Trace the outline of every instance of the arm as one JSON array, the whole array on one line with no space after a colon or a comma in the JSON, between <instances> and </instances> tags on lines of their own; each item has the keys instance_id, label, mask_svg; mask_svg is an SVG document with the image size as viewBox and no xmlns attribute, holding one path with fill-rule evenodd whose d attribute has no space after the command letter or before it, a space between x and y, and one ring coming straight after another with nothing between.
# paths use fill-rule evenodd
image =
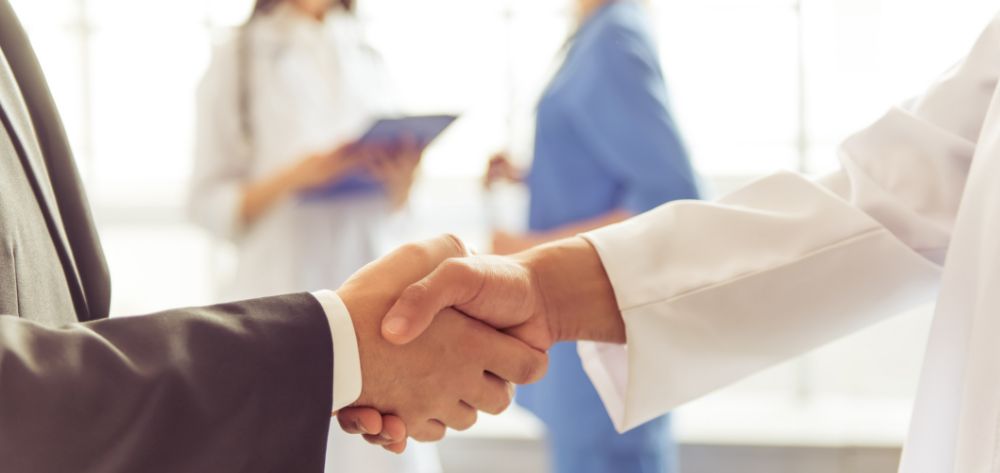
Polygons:
<instances>
[{"instance_id":1,"label":"arm","mask_svg":"<svg viewBox=\"0 0 1000 473\"><path fill-rule=\"evenodd\" d=\"M501 254L515 253L548 242L570 237L616 223L672 200L698 198L699 193L688 155L670 111L665 84L654 48L644 36L625 25L603 30L604 39L590 51L595 68L584 77L569 103L576 109L565 116L577 131L576 136L586 144L610 178L615 180L621 190L614 210L588 220L571 224L545 232L530 233L522 236L500 232L494 235L494 251Z\"/></svg>"},{"instance_id":2,"label":"arm","mask_svg":"<svg viewBox=\"0 0 1000 473\"><path fill-rule=\"evenodd\" d=\"M621 189L616 207L636 214L642 213L668 201L699 198L696 179L677 125L671 113L666 85L653 41L635 25L614 24L606 26L590 50L590 68L580 77L567 102L572 109L564 116L592 155Z\"/></svg>"},{"instance_id":3,"label":"arm","mask_svg":"<svg viewBox=\"0 0 1000 473\"><path fill-rule=\"evenodd\" d=\"M194 221L217 236L234 240L276 205L300 192L322 186L341 178L360 164L364 154L351 143L330 151L314 153L263 176L254 176L252 172L253 155L252 142L242 128L236 75L237 71L236 54L230 45L218 50L198 89L194 165L188 199L189 213Z\"/></svg>"},{"instance_id":4,"label":"arm","mask_svg":"<svg viewBox=\"0 0 1000 473\"><path fill-rule=\"evenodd\" d=\"M241 192L238 212L240 226L251 225L278 203L299 193L320 187L341 178L356 167L362 160L363 155L353 144L348 144L328 153L319 153L308 156L274 173L246 183Z\"/></svg>"},{"instance_id":5,"label":"arm","mask_svg":"<svg viewBox=\"0 0 1000 473\"><path fill-rule=\"evenodd\" d=\"M216 236L230 240L238 239L245 229L244 218L244 193L250 178L252 158L252 150L241 124L237 75L238 67L236 43L231 42L217 50L197 90L195 125L195 143L193 168L187 200L188 213L194 222ZM261 194L279 195L282 185L272 185L268 191L256 191Z\"/></svg>"},{"instance_id":6,"label":"arm","mask_svg":"<svg viewBox=\"0 0 1000 473\"><path fill-rule=\"evenodd\" d=\"M251 464L261 471L322 471L330 412L348 404L370 406L399 417L416 440L439 440L447 427L463 430L475 423L477 410L498 414L511 402L513 391L507 381L525 383L539 379L546 366L544 354L481 323L454 312L441 314L422 339L404 347L391 345L380 336L381 318L400 292L449 257L466 254L455 238L441 238L403 247L362 270L336 292L292 295L53 328L10 317L0 317L0 463L13 470L46 473L116 471L241 471ZM378 432L384 428L380 417L355 424L360 431Z\"/></svg>"},{"instance_id":7,"label":"arm","mask_svg":"<svg viewBox=\"0 0 1000 473\"><path fill-rule=\"evenodd\" d=\"M171 311L142 317L122 318L57 328L43 326L12 317L0 317L0 460L11 471L61 472L134 471L236 471L251 463L272 471L322 471L331 400L332 368L329 328L321 308L311 296L302 294L201 308Z\"/></svg>"},{"instance_id":8,"label":"arm","mask_svg":"<svg viewBox=\"0 0 1000 473\"><path fill-rule=\"evenodd\" d=\"M895 108L873 125L848 139L842 147L843 169L814 183L794 174L779 174L759 181L715 203L678 202L586 236L607 274L574 268L570 262L586 252L577 238L556 243L507 259L474 258L447 263L412 290L407 290L384 321L383 335L396 343L406 343L440 307L452 306L543 347L559 339L590 339L611 344L581 344L581 357L616 426L623 431L719 387L878 321L933 297L987 107L1000 75L1000 22L993 22L967 58L907 108ZM625 333L584 329L616 318L621 319ZM613 288L614 308L607 307L609 292L592 289L602 279Z\"/></svg>"}]
</instances>

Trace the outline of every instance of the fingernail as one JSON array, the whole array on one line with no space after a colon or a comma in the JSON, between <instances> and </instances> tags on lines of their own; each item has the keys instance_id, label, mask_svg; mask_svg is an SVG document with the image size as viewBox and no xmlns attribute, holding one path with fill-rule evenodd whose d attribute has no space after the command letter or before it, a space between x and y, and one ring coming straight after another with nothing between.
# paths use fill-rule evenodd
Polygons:
<instances>
[{"instance_id":1,"label":"fingernail","mask_svg":"<svg viewBox=\"0 0 1000 473\"><path fill-rule=\"evenodd\" d=\"M393 440L393 438L384 432L383 432L379 434L379 438L380 438L383 440L389 441Z\"/></svg>"},{"instance_id":2,"label":"fingernail","mask_svg":"<svg viewBox=\"0 0 1000 473\"><path fill-rule=\"evenodd\" d=\"M390 319L386 321L385 326L385 330L390 333L396 335L402 335L406 330L409 325L407 319L400 317L396 317Z\"/></svg>"}]
</instances>

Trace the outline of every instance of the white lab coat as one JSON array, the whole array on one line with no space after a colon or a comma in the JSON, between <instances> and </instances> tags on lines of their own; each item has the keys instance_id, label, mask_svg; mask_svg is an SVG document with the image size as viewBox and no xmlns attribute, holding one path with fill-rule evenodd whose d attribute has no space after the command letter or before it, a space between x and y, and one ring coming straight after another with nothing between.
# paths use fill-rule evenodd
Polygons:
<instances>
[{"instance_id":1,"label":"white lab coat","mask_svg":"<svg viewBox=\"0 0 1000 473\"><path fill-rule=\"evenodd\" d=\"M1000 471L1000 98L1000 21L997 17L980 38L968 56L918 99L891 111L868 128L849 138L841 147L842 170L815 182L787 173L765 178L715 203L679 203L667 205L632 220L588 235L604 262L625 321L628 347L594 343L580 344L580 355L617 428L628 429L722 386L938 296L938 305L911 427L900 469L904 473L983 473Z\"/></svg>"},{"instance_id":2,"label":"white lab coat","mask_svg":"<svg viewBox=\"0 0 1000 473\"><path fill-rule=\"evenodd\" d=\"M337 287L360 267L379 256L383 227L391 216L388 200L381 194L313 201L292 198L271 209L252 225L241 225L238 217L242 188L252 180L266 176L308 154L325 151L358 137L373 120L393 109L386 76L372 51L365 46L353 16L332 13L323 24L304 17L289 6L281 6L252 23L249 30L248 90L253 137L249 140L242 126L238 76L241 72L239 38L235 36L218 47L198 91L195 164L189 206L193 220L216 235L232 242L239 252L235 277L224 291L226 298L243 298ZM422 446L402 456L390 455L332 427L329 448L329 470L339 472L431 472L440 470L433 447Z\"/></svg>"}]
</instances>

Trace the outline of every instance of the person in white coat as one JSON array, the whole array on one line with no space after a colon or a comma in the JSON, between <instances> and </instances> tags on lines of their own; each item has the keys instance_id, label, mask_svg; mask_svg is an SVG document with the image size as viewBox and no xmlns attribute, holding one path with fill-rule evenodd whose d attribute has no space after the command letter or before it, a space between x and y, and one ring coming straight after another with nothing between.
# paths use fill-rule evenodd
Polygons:
<instances>
[{"instance_id":1,"label":"person in white coat","mask_svg":"<svg viewBox=\"0 0 1000 473\"><path fill-rule=\"evenodd\" d=\"M618 430L626 430L722 386L937 297L937 307L909 435L900 464L901 473L983 473L1000 471L1000 244L1000 16L984 32L967 57L947 73L922 96L896 108L842 144L840 171L814 181L787 172L764 178L714 203L689 202L671 203L622 223L506 258L472 257L448 261L404 294L383 320L383 336L397 343L412 341L441 308L450 306L509 331L542 349L559 340L592 340L579 347L586 368ZM341 424L368 412L361 409L341 414Z\"/></svg>"},{"instance_id":2,"label":"person in white coat","mask_svg":"<svg viewBox=\"0 0 1000 473\"><path fill-rule=\"evenodd\" d=\"M420 152L414 148L387 150L362 149L353 142L374 119L393 111L389 82L376 54L364 41L350 1L314 0L258 0L249 21L218 47L198 91L195 162L188 207L193 220L217 236L233 242L238 252L236 273L223 292L226 298L238 299L339 286L358 269L379 256L385 225L406 201ZM428 446L400 457L358 446L359 440L335 430L329 439L330 458L336 458L336 472L439 472L435 449ZM381 186L365 185L347 192L324 194L323 190L362 170L377 177Z\"/></svg>"}]
</instances>

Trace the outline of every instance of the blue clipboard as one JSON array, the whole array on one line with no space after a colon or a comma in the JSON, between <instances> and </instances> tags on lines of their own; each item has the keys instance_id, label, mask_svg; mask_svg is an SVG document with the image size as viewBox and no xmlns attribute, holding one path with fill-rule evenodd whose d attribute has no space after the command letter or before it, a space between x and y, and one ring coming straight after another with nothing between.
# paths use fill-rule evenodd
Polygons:
<instances>
[{"instance_id":1,"label":"blue clipboard","mask_svg":"<svg viewBox=\"0 0 1000 473\"><path fill-rule=\"evenodd\" d=\"M357 142L363 145L391 145L407 139L413 139L422 147L426 147L432 142L458 118L456 115L428 115L378 119ZM382 184L364 170L359 170L328 186L303 194L303 198L307 200L320 200L340 197L382 192Z\"/></svg>"},{"instance_id":2,"label":"blue clipboard","mask_svg":"<svg viewBox=\"0 0 1000 473\"><path fill-rule=\"evenodd\" d=\"M427 146L435 139L458 118L454 115L430 115L426 116L414 116L394 118L386 118L376 121L370 129L360 138L359 143L364 144L389 144L396 143L408 138L415 140L422 146Z\"/></svg>"}]
</instances>

